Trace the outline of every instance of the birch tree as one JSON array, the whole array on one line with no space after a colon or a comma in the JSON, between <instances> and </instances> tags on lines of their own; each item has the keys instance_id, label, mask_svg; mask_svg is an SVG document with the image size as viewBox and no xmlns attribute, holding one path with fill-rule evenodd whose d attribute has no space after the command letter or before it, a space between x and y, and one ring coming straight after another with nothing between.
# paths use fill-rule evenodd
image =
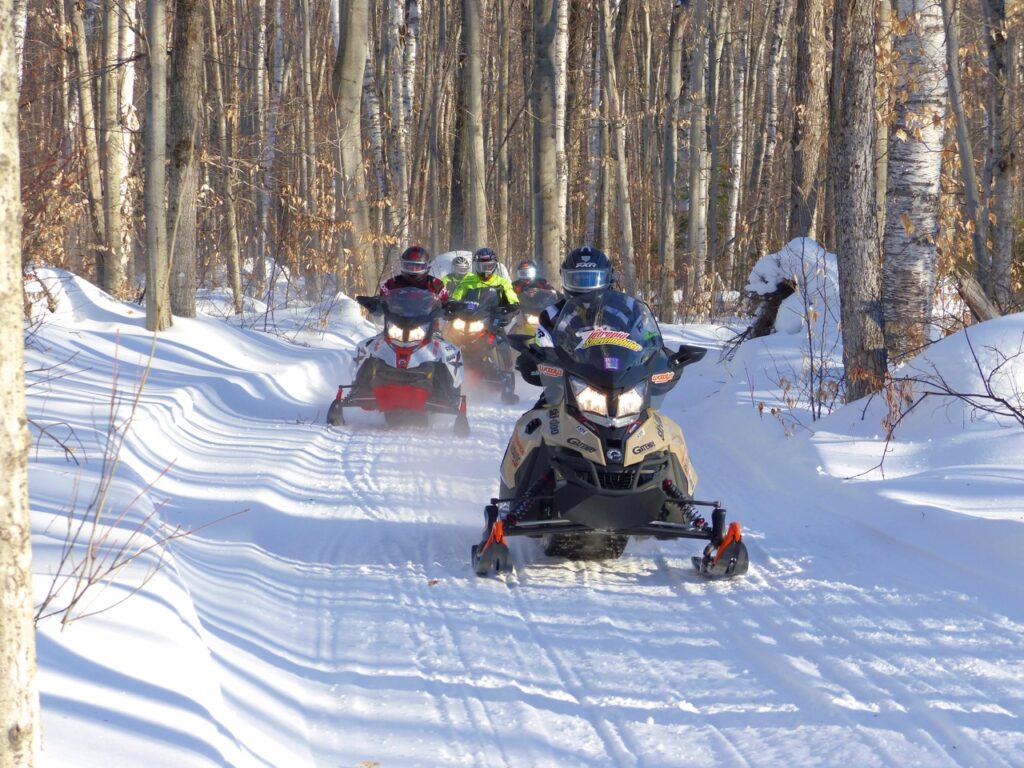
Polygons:
<instances>
[{"instance_id":1,"label":"birch tree","mask_svg":"<svg viewBox=\"0 0 1024 768\"><path fill-rule=\"evenodd\" d=\"M556 91L558 84L556 69L556 43L558 19L557 0L533 0L534 44L534 69L531 100L533 140L534 186L534 238L537 260L544 274L553 275L558 273L560 261L560 232L557 163L557 143L555 135L556 115Z\"/></svg>"},{"instance_id":2,"label":"birch tree","mask_svg":"<svg viewBox=\"0 0 1024 768\"><path fill-rule=\"evenodd\" d=\"M486 175L483 135L483 121L481 27L482 21L481 0L462 0L463 18L462 30L464 62L462 87L464 91L463 138L463 168L465 188L464 202L465 208L466 240L474 249L488 243L487 204L485 183Z\"/></svg>"},{"instance_id":3,"label":"birch tree","mask_svg":"<svg viewBox=\"0 0 1024 768\"><path fill-rule=\"evenodd\" d=\"M148 43L149 81L145 135L145 191L147 264L146 275L146 328L153 333L170 327L172 323L169 292L169 270L167 245L166 170L167 67L166 38L166 0L147 0L146 30Z\"/></svg>"},{"instance_id":4,"label":"birch tree","mask_svg":"<svg viewBox=\"0 0 1024 768\"><path fill-rule=\"evenodd\" d=\"M32 583L31 532L27 463L30 443L26 420L21 257L21 211L18 121L18 69L15 51L11 0L0 0L0 380L0 425L0 596L0 741L0 768L34 768L40 751L41 727L36 685L36 658Z\"/></svg>"},{"instance_id":5,"label":"birch tree","mask_svg":"<svg viewBox=\"0 0 1024 768\"><path fill-rule=\"evenodd\" d=\"M675 194L678 147L678 126L680 94L682 83L683 6L677 4L672 11L667 65L666 108L663 147L661 202L658 234L659 256L661 271L660 317L663 322L673 322L675 313L674 291L675 287L675 220L676 198Z\"/></svg>"},{"instance_id":6,"label":"birch tree","mask_svg":"<svg viewBox=\"0 0 1024 768\"><path fill-rule=\"evenodd\" d=\"M203 78L202 69L204 11L199 0L177 0L174 24L170 87L168 139L168 221L170 264L170 282L169 287L172 313L184 317L196 317L196 289L197 199L199 183L200 149L203 117L200 105Z\"/></svg>"},{"instance_id":7,"label":"birch tree","mask_svg":"<svg viewBox=\"0 0 1024 768\"><path fill-rule=\"evenodd\" d=\"M834 180L836 219L836 241L847 401L851 402L880 388L886 369L886 352L882 326L880 257L876 232L874 189L875 153L875 41L876 23L875 0L849 0L836 3L834 17L836 70L834 76L830 153L831 174Z\"/></svg>"},{"instance_id":8,"label":"birch tree","mask_svg":"<svg viewBox=\"0 0 1024 768\"><path fill-rule=\"evenodd\" d=\"M947 92L945 72L945 38L940 0L899 0L895 4L896 18L894 48L895 63L899 75L898 96L895 100L895 118L890 136L883 283L886 346L891 357L898 360L921 348L927 340L927 328L931 320L937 261L936 240L938 229L939 189Z\"/></svg>"},{"instance_id":9,"label":"birch tree","mask_svg":"<svg viewBox=\"0 0 1024 768\"><path fill-rule=\"evenodd\" d=\"M688 240L689 262L684 293L684 301L690 300L699 287L707 259L707 163L706 100L707 86L706 54L707 50L708 12L707 0L694 0L691 40L690 79L688 91L690 114L689 157L689 219Z\"/></svg>"}]
</instances>

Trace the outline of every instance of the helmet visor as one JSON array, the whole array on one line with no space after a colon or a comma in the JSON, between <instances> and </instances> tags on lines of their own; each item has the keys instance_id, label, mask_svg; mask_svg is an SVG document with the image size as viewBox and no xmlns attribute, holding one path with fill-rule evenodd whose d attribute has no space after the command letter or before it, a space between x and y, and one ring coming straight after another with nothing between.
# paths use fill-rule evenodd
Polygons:
<instances>
[{"instance_id":1,"label":"helmet visor","mask_svg":"<svg viewBox=\"0 0 1024 768\"><path fill-rule=\"evenodd\" d=\"M483 277L490 277L497 270L497 264L496 260L490 259L474 259L474 269L476 273Z\"/></svg>"},{"instance_id":2,"label":"helmet visor","mask_svg":"<svg viewBox=\"0 0 1024 768\"><path fill-rule=\"evenodd\" d=\"M532 266L528 266L526 267L521 267L517 272L517 277L526 280L533 280L536 276L536 268Z\"/></svg>"},{"instance_id":3,"label":"helmet visor","mask_svg":"<svg viewBox=\"0 0 1024 768\"><path fill-rule=\"evenodd\" d=\"M452 262L452 272L459 276L464 276L469 273L470 266L468 260L463 259L461 260L456 260Z\"/></svg>"},{"instance_id":4,"label":"helmet visor","mask_svg":"<svg viewBox=\"0 0 1024 768\"><path fill-rule=\"evenodd\" d=\"M430 267L429 263L425 260L407 259L401 260L401 268L402 272L408 275L423 275L427 273Z\"/></svg>"},{"instance_id":5,"label":"helmet visor","mask_svg":"<svg viewBox=\"0 0 1024 768\"><path fill-rule=\"evenodd\" d=\"M584 270L562 270L562 283L565 290L582 292L600 289L608 286L608 269L586 269Z\"/></svg>"}]
</instances>

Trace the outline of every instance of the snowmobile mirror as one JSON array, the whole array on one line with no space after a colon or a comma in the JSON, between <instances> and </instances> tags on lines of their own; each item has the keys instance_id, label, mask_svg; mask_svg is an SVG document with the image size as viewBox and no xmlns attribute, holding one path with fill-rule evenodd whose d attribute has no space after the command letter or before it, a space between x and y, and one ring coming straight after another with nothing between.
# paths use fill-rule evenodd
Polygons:
<instances>
[{"instance_id":1,"label":"snowmobile mirror","mask_svg":"<svg viewBox=\"0 0 1024 768\"><path fill-rule=\"evenodd\" d=\"M357 296L356 298L357 302L372 314L379 314L382 310L382 301L380 297L374 296Z\"/></svg>"},{"instance_id":2,"label":"snowmobile mirror","mask_svg":"<svg viewBox=\"0 0 1024 768\"><path fill-rule=\"evenodd\" d=\"M699 346L683 344L676 353L669 358L670 365L674 370L679 370L702 359L707 354L707 349Z\"/></svg>"}]
</instances>

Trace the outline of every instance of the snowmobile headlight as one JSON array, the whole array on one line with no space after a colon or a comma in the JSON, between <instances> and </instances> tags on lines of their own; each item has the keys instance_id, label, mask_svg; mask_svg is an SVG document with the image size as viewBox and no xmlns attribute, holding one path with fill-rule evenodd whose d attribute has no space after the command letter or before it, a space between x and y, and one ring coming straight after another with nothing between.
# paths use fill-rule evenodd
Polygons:
<instances>
[{"instance_id":1,"label":"snowmobile headlight","mask_svg":"<svg viewBox=\"0 0 1024 768\"><path fill-rule=\"evenodd\" d=\"M464 331L466 328L466 322L460 318L456 318L452 323L453 328L458 331Z\"/></svg>"},{"instance_id":2,"label":"snowmobile headlight","mask_svg":"<svg viewBox=\"0 0 1024 768\"><path fill-rule=\"evenodd\" d=\"M604 416L608 416L608 399L606 394L590 386L580 379L575 377L570 377L570 382L578 408L584 412Z\"/></svg>"},{"instance_id":3,"label":"snowmobile headlight","mask_svg":"<svg viewBox=\"0 0 1024 768\"><path fill-rule=\"evenodd\" d=\"M403 333L402 329L398 327L393 325L389 325L387 329L387 333L389 337L393 340L399 341L403 340Z\"/></svg>"},{"instance_id":4,"label":"snowmobile headlight","mask_svg":"<svg viewBox=\"0 0 1024 768\"><path fill-rule=\"evenodd\" d=\"M468 325L468 331L471 333L478 333L483 331L485 325L483 321L471 321Z\"/></svg>"},{"instance_id":5,"label":"snowmobile headlight","mask_svg":"<svg viewBox=\"0 0 1024 768\"><path fill-rule=\"evenodd\" d=\"M421 326L409 330L407 337L409 341L421 341L425 338L426 334L425 329Z\"/></svg>"},{"instance_id":6,"label":"snowmobile headlight","mask_svg":"<svg viewBox=\"0 0 1024 768\"><path fill-rule=\"evenodd\" d=\"M539 315L527 314L526 317L526 322L531 325L539 325Z\"/></svg>"},{"instance_id":7,"label":"snowmobile headlight","mask_svg":"<svg viewBox=\"0 0 1024 768\"><path fill-rule=\"evenodd\" d=\"M626 391L619 394L617 400L617 417L630 416L634 416L639 414L643 406L646 389L646 382L641 382L640 384Z\"/></svg>"}]
</instances>

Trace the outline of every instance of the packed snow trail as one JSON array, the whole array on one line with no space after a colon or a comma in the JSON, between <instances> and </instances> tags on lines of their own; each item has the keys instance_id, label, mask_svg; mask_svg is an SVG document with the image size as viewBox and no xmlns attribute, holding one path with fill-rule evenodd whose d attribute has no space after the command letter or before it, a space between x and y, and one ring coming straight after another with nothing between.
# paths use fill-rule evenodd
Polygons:
<instances>
[{"instance_id":1,"label":"packed snow trail","mask_svg":"<svg viewBox=\"0 0 1024 768\"><path fill-rule=\"evenodd\" d=\"M787 439L731 389L711 358L688 370L664 410L682 424L700 476L698 496L720 499L744 527L752 563L749 575L731 582L705 582L689 566L699 542L633 541L619 561L582 563L546 558L533 540L512 540L515 571L495 578L477 578L469 566L469 548L480 537L483 504L496 492L498 463L520 407L499 405L497 394L470 392L471 438L454 439L449 418L434 418L434 429L389 430L378 415L354 413L344 429L321 424L336 385L351 375L347 349L307 349L202 319L179 323L161 340L124 458L124 481L156 482L165 521L194 527L245 510L176 543L169 566L137 597L62 634L44 623L40 637L47 766L108 766L141 754L150 766L408 766L963 765L1014 766L1024 752L1024 624L1019 596L1002 591L1004 577L959 561L960 542L978 543L977 520L887 500L873 483L847 483L820 471L819 447L806 439ZM119 339L95 301L83 305L74 330L50 330L48 356L76 349L84 373L45 401L49 411L85 417L72 406L103 408L116 355L124 379L139 375L150 340L136 320L119 318ZM45 464L35 470L34 508L56 516L60 504L41 485ZM986 530L1021 544L1020 523L991 521ZM67 660L78 642L91 648L88 665ZM535 392L523 386L524 408Z\"/></svg>"}]
</instances>

